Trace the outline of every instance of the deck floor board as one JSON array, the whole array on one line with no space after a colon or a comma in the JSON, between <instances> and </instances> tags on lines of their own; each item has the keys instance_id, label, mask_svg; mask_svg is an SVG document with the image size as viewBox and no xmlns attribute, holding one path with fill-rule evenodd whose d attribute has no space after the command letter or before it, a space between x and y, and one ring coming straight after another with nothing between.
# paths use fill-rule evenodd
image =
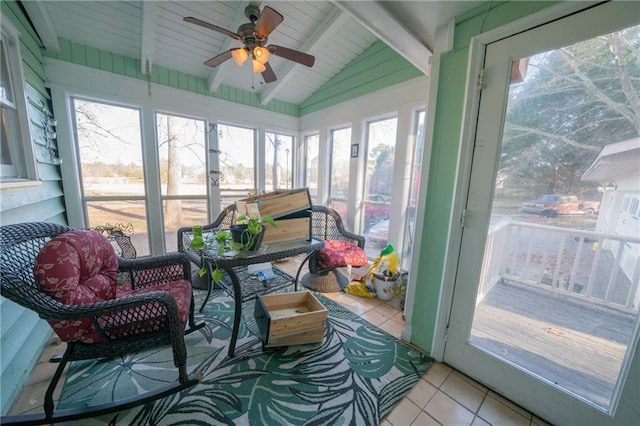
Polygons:
<instances>
[{"instance_id":1,"label":"deck floor board","mask_svg":"<svg viewBox=\"0 0 640 426\"><path fill-rule=\"evenodd\" d=\"M608 407L610 399L632 335L635 319L634 315L514 283L507 282L494 287L476 308L471 340L474 344L580 396L587 398L601 406Z\"/></svg>"}]
</instances>

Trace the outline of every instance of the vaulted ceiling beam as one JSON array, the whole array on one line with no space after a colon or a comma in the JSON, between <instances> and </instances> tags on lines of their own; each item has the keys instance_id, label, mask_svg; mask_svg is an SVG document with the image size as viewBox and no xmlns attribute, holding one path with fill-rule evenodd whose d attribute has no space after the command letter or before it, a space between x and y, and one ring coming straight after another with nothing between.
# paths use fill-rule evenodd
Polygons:
<instances>
[{"instance_id":1,"label":"vaulted ceiling beam","mask_svg":"<svg viewBox=\"0 0 640 426\"><path fill-rule=\"evenodd\" d=\"M299 50L306 53L312 54L322 46L331 36L334 31L341 26L348 17L341 9L336 7L331 10L302 45ZM282 69L278 71L278 80L267 87L263 92L261 96L261 104L266 105L286 86L291 78L298 72L303 71L304 67L292 61L287 61L287 63Z\"/></svg>"},{"instance_id":2,"label":"vaulted ceiling beam","mask_svg":"<svg viewBox=\"0 0 640 426\"><path fill-rule=\"evenodd\" d=\"M155 1L142 1L143 8L141 38L141 51L140 55L141 61L141 71L143 75L150 74L153 65L154 57L155 40L157 11L156 10L157 6Z\"/></svg>"},{"instance_id":3,"label":"vaulted ceiling beam","mask_svg":"<svg viewBox=\"0 0 640 426\"><path fill-rule=\"evenodd\" d=\"M426 75L428 72L428 62L432 52L424 45L400 23L393 17L380 5L374 1L356 1L334 0L333 3L352 16L358 23L371 32L393 49Z\"/></svg>"},{"instance_id":4,"label":"vaulted ceiling beam","mask_svg":"<svg viewBox=\"0 0 640 426\"><path fill-rule=\"evenodd\" d=\"M45 2L41 0L35 1L23 1L22 3L38 34L46 49L49 50L59 52L60 48L57 34L54 28L53 23L44 3Z\"/></svg>"}]
</instances>

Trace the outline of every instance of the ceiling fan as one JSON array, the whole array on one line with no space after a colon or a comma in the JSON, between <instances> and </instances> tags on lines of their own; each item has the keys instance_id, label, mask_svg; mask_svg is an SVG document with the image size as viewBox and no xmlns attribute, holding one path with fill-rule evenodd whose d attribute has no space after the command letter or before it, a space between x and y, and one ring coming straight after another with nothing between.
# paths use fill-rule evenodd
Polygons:
<instances>
[{"instance_id":1,"label":"ceiling fan","mask_svg":"<svg viewBox=\"0 0 640 426\"><path fill-rule=\"evenodd\" d=\"M261 73L266 84L278 80L268 61L270 54L276 55L309 67L313 66L315 60L314 56L292 49L276 45L266 45L268 35L285 19L281 14L268 6L265 6L261 12L258 6L250 4L246 6L244 12L250 22L240 25L236 33L193 17L185 17L183 20L221 33L243 43L244 47L230 49L208 60L204 64L211 67L216 67L232 57L240 67L251 56L253 73Z\"/></svg>"}]
</instances>

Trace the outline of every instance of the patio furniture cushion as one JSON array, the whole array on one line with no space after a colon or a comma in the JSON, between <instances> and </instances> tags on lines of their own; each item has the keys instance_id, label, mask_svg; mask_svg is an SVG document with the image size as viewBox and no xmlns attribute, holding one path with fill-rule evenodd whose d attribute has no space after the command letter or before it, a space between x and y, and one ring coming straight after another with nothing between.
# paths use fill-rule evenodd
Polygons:
<instances>
[{"instance_id":1,"label":"patio furniture cushion","mask_svg":"<svg viewBox=\"0 0 640 426\"><path fill-rule=\"evenodd\" d=\"M368 263L368 259L364 250L357 245L351 242L342 240L326 240L325 243L324 248L318 252L318 259L319 265L323 268L333 268L346 266L348 265L358 267L366 265Z\"/></svg>"},{"instance_id":2,"label":"patio furniture cushion","mask_svg":"<svg viewBox=\"0 0 640 426\"><path fill-rule=\"evenodd\" d=\"M106 238L97 232L89 230L75 230L56 236L46 243L36 258L34 271L38 288L62 303L69 305L80 305L110 300L116 297L116 278L118 267L118 261L114 249ZM93 343L97 336L89 318L81 321L50 321L51 326L61 339L66 342L80 340L86 343Z\"/></svg>"}]
</instances>

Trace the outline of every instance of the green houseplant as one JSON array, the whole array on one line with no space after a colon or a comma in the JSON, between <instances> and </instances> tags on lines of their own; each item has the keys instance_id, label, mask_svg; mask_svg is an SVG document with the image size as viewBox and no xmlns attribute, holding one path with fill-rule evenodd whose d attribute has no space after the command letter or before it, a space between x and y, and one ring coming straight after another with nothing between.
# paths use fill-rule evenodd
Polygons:
<instances>
[{"instance_id":1,"label":"green houseplant","mask_svg":"<svg viewBox=\"0 0 640 426\"><path fill-rule=\"evenodd\" d=\"M215 235L216 249L217 254L221 255L226 252L231 251L245 252L259 249L265 230L265 222L276 228L277 224L273 218L269 216L257 217L259 216L252 216L240 215L236 218L236 222L247 222L233 224L228 230L223 230L217 231ZM220 282L223 278L224 272L215 264L211 274L212 280L216 283ZM204 276L207 272L203 259L202 266L199 271L200 277Z\"/></svg>"},{"instance_id":2,"label":"green houseplant","mask_svg":"<svg viewBox=\"0 0 640 426\"><path fill-rule=\"evenodd\" d=\"M260 217L254 216L239 215L236 219L236 222L247 222L245 223L236 223L230 227L229 232L231 233L232 239L229 243L230 249L241 251L248 251L257 250L260 246L265 229L265 222L277 228L277 225L273 218L269 216Z\"/></svg>"}]
</instances>

